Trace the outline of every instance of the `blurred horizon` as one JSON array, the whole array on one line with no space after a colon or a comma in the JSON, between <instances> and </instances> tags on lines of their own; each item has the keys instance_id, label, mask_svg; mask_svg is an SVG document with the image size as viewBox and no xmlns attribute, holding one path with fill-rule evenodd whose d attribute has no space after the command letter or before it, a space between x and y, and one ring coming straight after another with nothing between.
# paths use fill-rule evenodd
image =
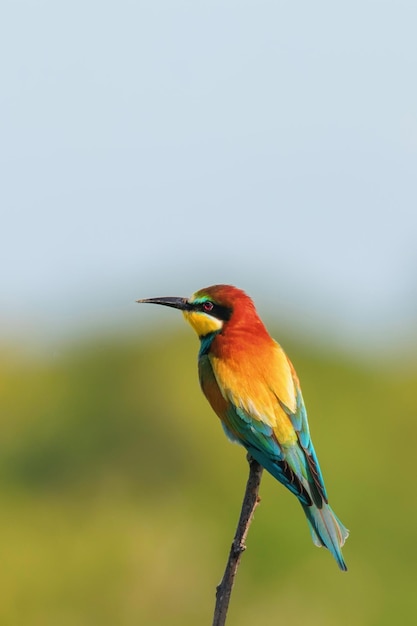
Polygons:
<instances>
[{"instance_id":1,"label":"blurred horizon","mask_svg":"<svg viewBox=\"0 0 417 626\"><path fill-rule=\"evenodd\" d=\"M162 295L189 296L192 292L155 286L147 283L145 287L135 288L133 283L111 293L95 293L94 298L72 301L70 293L68 305L63 311L63 303L50 302L48 312L34 309L29 304L27 311L10 319L1 319L0 345L18 349L22 355L46 358L53 357L56 352L65 352L73 344L92 343L103 340L106 336L111 340L128 336L137 337L152 331L163 336L193 333L179 313L155 307L144 307L137 304L135 298ZM259 284L253 288L259 295L255 300L256 308L272 336L281 344L288 337L295 339L298 344L325 351L332 351L358 362L365 361L373 364L382 358L393 359L396 363L417 361L417 320L411 315L395 318L395 314L374 319L373 323L363 317L361 324L336 309L323 311L314 299L305 311L303 299L308 299L305 293L302 297L286 292L286 303L281 303L279 291L267 293L264 285ZM253 291L244 290L254 298ZM159 279L155 285L167 282Z\"/></svg>"}]
</instances>

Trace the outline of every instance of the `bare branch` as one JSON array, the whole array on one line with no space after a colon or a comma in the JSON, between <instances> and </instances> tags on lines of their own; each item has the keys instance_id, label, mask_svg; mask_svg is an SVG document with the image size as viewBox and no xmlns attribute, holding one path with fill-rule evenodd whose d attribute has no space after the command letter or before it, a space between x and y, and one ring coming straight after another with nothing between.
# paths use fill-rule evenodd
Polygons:
<instances>
[{"instance_id":1,"label":"bare branch","mask_svg":"<svg viewBox=\"0 0 417 626\"><path fill-rule=\"evenodd\" d=\"M249 455L247 457L249 465L249 475L247 483L240 516L233 542L230 551L224 574L222 580L216 590L216 602L212 626L224 626L226 619L231 594L235 578L242 554L246 548L245 541L257 506L260 501L258 494L263 470L262 466Z\"/></svg>"}]
</instances>

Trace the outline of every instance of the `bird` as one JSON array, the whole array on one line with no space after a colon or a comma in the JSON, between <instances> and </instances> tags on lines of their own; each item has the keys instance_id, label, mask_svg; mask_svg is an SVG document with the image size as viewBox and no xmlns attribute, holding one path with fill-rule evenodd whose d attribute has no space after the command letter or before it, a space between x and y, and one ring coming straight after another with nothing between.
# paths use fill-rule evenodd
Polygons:
<instances>
[{"instance_id":1,"label":"bird","mask_svg":"<svg viewBox=\"0 0 417 626\"><path fill-rule=\"evenodd\" d=\"M199 337L198 369L200 386L211 407L220 419L225 433L230 440L243 446L249 455L298 498L305 514L314 544L328 549L342 571L348 571L341 549L349 533L330 507L323 477L311 437L305 406L298 377L292 364L280 344L272 338L257 312L253 300L242 290L231 285L217 284L197 291L190 297L162 297L141 299L136 302L162 305L180 310Z\"/></svg>"}]
</instances>

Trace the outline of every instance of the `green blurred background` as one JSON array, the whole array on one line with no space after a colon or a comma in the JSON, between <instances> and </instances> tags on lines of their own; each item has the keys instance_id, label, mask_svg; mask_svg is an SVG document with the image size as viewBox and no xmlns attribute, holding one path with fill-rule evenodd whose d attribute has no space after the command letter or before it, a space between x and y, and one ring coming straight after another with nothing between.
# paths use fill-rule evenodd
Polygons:
<instances>
[{"instance_id":1,"label":"green blurred background","mask_svg":"<svg viewBox=\"0 0 417 626\"><path fill-rule=\"evenodd\" d=\"M38 361L12 349L2 351L0 399L1 425L1 514L0 623L9 625L132 624L185 625L209 624L212 615L215 587L221 576L238 516L247 473L244 451L226 440L217 419L199 391L196 368L197 341L191 330L181 332L181 318L172 332L125 335L75 344L51 360ZM313 546L302 511L294 498L266 474L262 480L262 501L251 528L230 607L229 624L271 624L363 625L414 624L416 615L415 589L417 508L413 486L417 399L417 363L405 367L396 361L364 364L343 355L298 343L289 337L282 339L301 377L312 429L333 507L352 532L344 551L350 572L342 574L329 554Z\"/></svg>"}]
</instances>

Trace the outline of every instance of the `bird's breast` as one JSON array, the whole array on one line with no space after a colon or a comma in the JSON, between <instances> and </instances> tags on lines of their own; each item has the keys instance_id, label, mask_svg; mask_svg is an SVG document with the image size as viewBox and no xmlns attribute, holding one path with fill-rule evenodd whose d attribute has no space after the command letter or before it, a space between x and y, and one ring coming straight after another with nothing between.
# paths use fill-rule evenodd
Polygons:
<instances>
[{"instance_id":1,"label":"bird's breast","mask_svg":"<svg viewBox=\"0 0 417 626\"><path fill-rule=\"evenodd\" d=\"M204 394L218 417L224 421L226 418L228 403L227 399L223 396L216 379L208 355L204 355L199 358L199 375L200 385Z\"/></svg>"},{"instance_id":2,"label":"bird's breast","mask_svg":"<svg viewBox=\"0 0 417 626\"><path fill-rule=\"evenodd\" d=\"M225 357L218 356L215 351L210 350L209 354L201 358L200 367L200 380L203 391L216 413L227 423L227 414L233 406L246 416L248 420L253 420L254 426L260 422L271 427L277 440L284 445L295 443L297 436L288 413L295 408L295 389L288 360L280 347L274 342L269 355L254 351L244 356L236 351L229 354Z\"/></svg>"}]
</instances>

